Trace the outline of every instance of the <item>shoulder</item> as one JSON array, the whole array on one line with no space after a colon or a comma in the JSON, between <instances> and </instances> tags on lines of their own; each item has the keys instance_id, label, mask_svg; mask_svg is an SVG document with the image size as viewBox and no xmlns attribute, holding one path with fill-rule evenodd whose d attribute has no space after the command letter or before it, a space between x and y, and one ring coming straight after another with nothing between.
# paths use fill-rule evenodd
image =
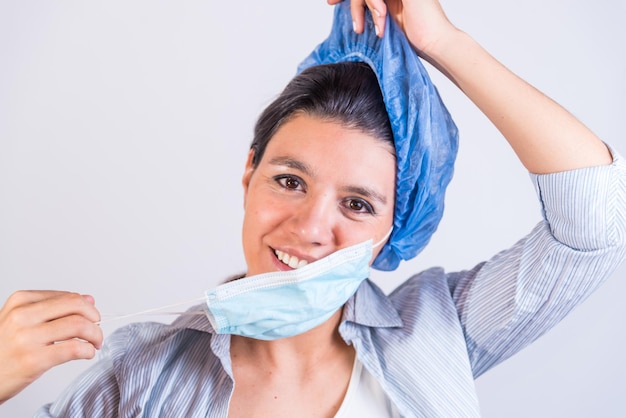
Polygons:
<instances>
[{"instance_id":1,"label":"shoulder","mask_svg":"<svg viewBox=\"0 0 626 418\"><path fill-rule=\"evenodd\" d=\"M449 274L441 267L433 267L411 276L390 293L389 297L395 306L402 306L408 302L414 304L417 300L424 302L431 300L436 301L442 298L446 299L450 297L450 289L448 284Z\"/></svg>"},{"instance_id":2,"label":"shoulder","mask_svg":"<svg viewBox=\"0 0 626 418\"><path fill-rule=\"evenodd\" d=\"M115 330L105 341L103 349L103 354L114 359L119 359L125 356L129 353L142 350L148 347L153 347L167 341L184 330L166 324L151 322L144 323L132 323Z\"/></svg>"},{"instance_id":3,"label":"shoulder","mask_svg":"<svg viewBox=\"0 0 626 418\"><path fill-rule=\"evenodd\" d=\"M205 331L172 324L167 324L148 322L130 324L117 330L107 339L105 346L106 354L112 358L119 373L135 373L139 369L147 367L151 368L159 367L160 362L164 365L175 358L180 357L182 351L192 350L199 345L205 347L210 343L213 334Z\"/></svg>"},{"instance_id":4,"label":"shoulder","mask_svg":"<svg viewBox=\"0 0 626 418\"><path fill-rule=\"evenodd\" d=\"M113 358L117 358L149 351L160 351L173 349L176 345L188 343L188 340L199 339L210 341L213 331L205 315L182 315L170 324L154 322L141 322L129 324L116 330L106 339L104 351ZM188 311L194 313L201 312L199 307L195 306Z\"/></svg>"},{"instance_id":5,"label":"shoulder","mask_svg":"<svg viewBox=\"0 0 626 418\"><path fill-rule=\"evenodd\" d=\"M451 293L450 276L442 267L434 267L411 276L401 284L387 296L383 295L381 290L373 283L371 287L377 291L378 297L374 300L370 300L369 311L376 310L380 311L383 306L387 312L391 310L399 317L402 326L398 327L386 327L388 332L414 333L416 327L429 327L442 321L446 322L452 319L458 321L458 316Z\"/></svg>"}]
</instances>

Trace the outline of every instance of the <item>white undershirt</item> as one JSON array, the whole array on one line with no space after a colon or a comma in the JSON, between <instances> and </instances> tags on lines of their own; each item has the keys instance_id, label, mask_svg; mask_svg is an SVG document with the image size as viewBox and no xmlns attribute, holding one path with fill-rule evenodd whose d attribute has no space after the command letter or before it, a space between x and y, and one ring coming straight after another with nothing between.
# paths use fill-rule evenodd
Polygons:
<instances>
[{"instance_id":1,"label":"white undershirt","mask_svg":"<svg viewBox=\"0 0 626 418\"><path fill-rule=\"evenodd\" d=\"M348 388L341 406L334 418L381 418L385 417L394 418L399 418L400 414L389 399L376 379L363 367L362 363L355 358L353 369Z\"/></svg>"}]
</instances>

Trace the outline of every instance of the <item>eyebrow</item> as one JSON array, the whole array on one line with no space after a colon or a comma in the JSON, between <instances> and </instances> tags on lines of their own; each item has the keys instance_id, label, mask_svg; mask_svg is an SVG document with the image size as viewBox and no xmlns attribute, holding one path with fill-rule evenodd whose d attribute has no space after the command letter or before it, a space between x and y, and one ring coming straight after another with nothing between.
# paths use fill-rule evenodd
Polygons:
<instances>
[{"instance_id":1,"label":"eyebrow","mask_svg":"<svg viewBox=\"0 0 626 418\"><path fill-rule=\"evenodd\" d=\"M312 176L314 175L314 171L310 166L303 162L286 156L279 156L271 159L269 163L273 165L282 165L299 171L307 175ZM379 201L381 204L386 205L387 201L386 197L370 187L349 185L341 188L346 192L363 196L370 199Z\"/></svg>"},{"instance_id":2,"label":"eyebrow","mask_svg":"<svg viewBox=\"0 0 626 418\"><path fill-rule=\"evenodd\" d=\"M280 157L275 157L270 160L268 164L285 166L289 168L297 170L306 174L312 176L314 170L310 166L305 163L290 157L278 156Z\"/></svg>"},{"instance_id":3,"label":"eyebrow","mask_svg":"<svg viewBox=\"0 0 626 418\"><path fill-rule=\"evenodd\" d=\"M356 186L348 186L344 189L351 193L358 194L372 200L378 200L381 204L385 205L387 204L387 200L385 196L379 193L373 189L368 187Z\"/></svg>"}]
</instances>

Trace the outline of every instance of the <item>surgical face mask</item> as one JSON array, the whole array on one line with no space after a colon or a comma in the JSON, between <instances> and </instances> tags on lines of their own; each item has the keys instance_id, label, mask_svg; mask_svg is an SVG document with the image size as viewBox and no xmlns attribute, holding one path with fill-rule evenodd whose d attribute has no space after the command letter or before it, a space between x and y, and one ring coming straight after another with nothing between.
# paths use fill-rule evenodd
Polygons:
<instances>
[{"instance_id":1,"label":"surgical face mask","mask_svg":"<svg viewBox=\"0 0 626 418\"><path fill-rule=\"evenodd\" d=\"M372 257L373 249L384 244L392 230L379 242L373 245L371 239L356 245L342 249L296 270L271 272L248 277L224 284L206 292L207 317L218 334L233 334L263 340L273 340L298 335L320 325L330 318L356 291L363 280L369 277L370 271L369 263Z\"/></svg>"}]
</instances>

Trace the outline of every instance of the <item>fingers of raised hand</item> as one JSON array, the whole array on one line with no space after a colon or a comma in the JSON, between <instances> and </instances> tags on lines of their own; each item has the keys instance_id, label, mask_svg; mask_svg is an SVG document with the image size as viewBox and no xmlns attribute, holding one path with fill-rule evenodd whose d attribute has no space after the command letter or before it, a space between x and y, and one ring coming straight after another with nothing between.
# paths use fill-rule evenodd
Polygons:
<instances>
[{"instance_id":1,"label":"fingers of raised hand","mask_svg":"<svg viewBox=\"0 0 626 418\"><path fill-rule=\"evenodd\" d=\"M351 0L350 5L353 24L353 28L356 33L363 33L365 18L365 10L369 9L375 25L375 30L378 36L382 37L385 27L385 19L387 12L387 7L384 0ZM342 2L344 0L327 0L328 5L335 5Z\"/></svg>"},{"instance_id":2,"label":"fingers of raised hand","mask_svg":"<svg viewBox=\"0 0 626 418\"><path fill-rule=\"evenodd\" d=\"M375 25L375 31L378 36L382 37L385 29L385 19L387 12L387 6L383 0L351 0L351 11L353 22L353 28L356 33L362 33L364 29L365 15L365 10L369 9Z\"/></svg>"}]
</instances>

